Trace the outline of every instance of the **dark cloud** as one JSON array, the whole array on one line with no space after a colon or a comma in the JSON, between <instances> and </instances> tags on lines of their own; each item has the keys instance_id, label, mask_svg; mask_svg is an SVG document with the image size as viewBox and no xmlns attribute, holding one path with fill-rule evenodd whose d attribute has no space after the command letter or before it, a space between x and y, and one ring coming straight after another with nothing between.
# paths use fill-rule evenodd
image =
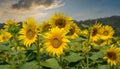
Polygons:
<instances>
[{"instance_id":1,"label":"dark cloud","mask_svg":"<svg viewBox=\"0 0 120 69\"><path fill-rule=\"evenodd\" d=\"M55 3L55 2L59 0L18 0L18 2L12 5L12 8L15 9L29 9L33 6L31 5L41 6L48 7Z\"/></svg>"},{"instance_id":2,"label":"dark cloud","mask_svg":"<svg viewBox=\"0 0 120 69\"><path fill-rule=\"evenodd\" d=\"M0 0L0 3L6 1L4 0Z\"/></svg>"}]
</instances>

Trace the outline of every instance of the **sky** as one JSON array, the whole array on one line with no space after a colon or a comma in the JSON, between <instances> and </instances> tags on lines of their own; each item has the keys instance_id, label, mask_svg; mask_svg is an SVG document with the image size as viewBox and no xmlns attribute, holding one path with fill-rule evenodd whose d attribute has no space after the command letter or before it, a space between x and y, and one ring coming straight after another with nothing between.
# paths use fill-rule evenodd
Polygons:
<instances>
[{"instance_id":1,"label":"sky","mask_svg":"<svg viewBox=\"0 0 120 69\"><path fill-rule=\"evenodd\" d=\"M94 19L98 18L114 16L115 15L120 16L120 0L0 0L0 23L4 23L6 20L11 19L15 19L17 21L23 21L30 17L36 18L34 19L38 22L36 23L40 23L41 21L48 20L54 13L58 12L62 12L66 15L70 16L71 17L75 20L81 21L82 20Z\"/></svg>"}]
</instances>

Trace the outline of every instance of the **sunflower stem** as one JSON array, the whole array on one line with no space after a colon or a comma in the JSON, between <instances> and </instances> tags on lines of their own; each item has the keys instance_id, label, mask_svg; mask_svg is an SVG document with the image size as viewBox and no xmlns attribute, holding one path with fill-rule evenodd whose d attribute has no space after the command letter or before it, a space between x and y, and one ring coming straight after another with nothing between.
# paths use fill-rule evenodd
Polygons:
<instances>
[{"instance_id":1,"label":"sunflower stem","mask_svg":"<svg viewBox=\"0 0 120 69\"><path fill-rule=\"evenodd\" d=\"M117 69L117 67L118 66L114 65L114 69Z\"/></svg>"},{"instance_id":2,"label":"sunflower stem","mask_svg":"<svg viewBox=\"0 0 120 69\"><path fill-rule=\"evenodd\" d=\"M116 65L112 65L112 67L110 64L110 69L117 69Z\"/></svg>"},{"instance_id":3,"label":"sunflower stem","mask_svg":"<svg viewBox=\"0 0 120 69\"><path fill-rule=\"evenodd\" d=\"M87 69L89 69L89 59L87 55L86 57L86 62L87 66L86 64Z\"/></svg>"},{"instance_id":4,"label":"sunflower stem","mask_svg":"<svg viewBox=\"0 0 120 69\"><path fill-rule=\"evenodd\" d=\"M110 65L110 69L113 69L113 66Z\"/></svg>"},{"instance_id":5,"label":"sunflower stem","mask_svg":"<svg viewBox=\"0 0 120 69\"><path fill-rule=\"evenodd\" d=\"M62 64L64 64L63 61L62 56L60 56L60 64L62 68L63 69L65 69L64 65Z\"/></svg>"},{"instance_id":6,"label":"sunflower stem","mask_svg":"<svg viewBox=\"0 0 120 69\"><path fill-rule=\"evenodd\" d=\"M38 65L38 69L41 69L40 60L40 48L39 41L40 43L39 37L38 35L38 39L36 47L37 47L37 57Z\"/></svg>"},{"instance_id":7,"label":"sunflower stem","mask_svg":"<svg viewBox=\"0 0 120 69\"><path fill-rule=\"evenodd\" d=\"M86 65L87 69L89 69L89 56L87 51L86 53ZM87 44L87 47L89 47L90 39L90 30L89 28L89 33L87 42L86 46Z\"/></svg>"},{"instance_id":8,"label":"sunflower stem","mask_svg":"<svg viewBox=\"0 0 120 69\"><path fill-rule=\"evenodd\" d=\"M40 69L40 56L39 49L39 45L37 48L37 57L38 65L38 69Z\"/></svg>"},{"instance_id":9,"label":"sunflower stem","mask_svg":"<svg viewBox=\"0 0 120 69\"><path fill-rule=\"evenodd\" d=\"M15 44L15 51L17 52L18 51L17 48L18 44L16 34L13 35L13 36ZM18 64L15 63L14 67L15 65L15 69L19 69L19 67L18 67L20 64L19 55L18 57L19 54L19 52L16 56L18 61Z\"/></svg>"}]
</instances>

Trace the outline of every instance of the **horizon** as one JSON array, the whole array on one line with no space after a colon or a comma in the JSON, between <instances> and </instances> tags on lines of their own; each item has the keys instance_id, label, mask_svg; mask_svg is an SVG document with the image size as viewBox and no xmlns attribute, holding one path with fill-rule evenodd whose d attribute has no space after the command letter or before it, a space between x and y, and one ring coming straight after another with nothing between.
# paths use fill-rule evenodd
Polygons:
<instances>
[{"instance_id":1,"label":"horizon","mask_svg":"<svg viewBox=\"0 0 120 69\"><path fill-rule=\"evenodd\" d=\"M102 18L102 19L107 18L116 17L120 17L120 16L116 15L112 15L114 16L103 17L96 18L83 20L77 20L73 19L74 22L74 20L78 22L82 21L93 20L101 19ZM18 23L23 22L21 21L15 21ZM0 21L0 24L3 24L6 22L2 22L2 23ZM41 23L40 21L39 23Z\"/></svg>"},{"instance_id":2,"label":"horizon","mask_svg":"<svg viewBox=\"0 0 120 69\"><path fill-rule=\"evenodd\" d=\"M6 20L10 19L14 19L19 22L19 21L23 21L30 17L36 18L34 19L37 20L37 23L42 22L40 21L48 20L52 14L54 14L56 12L63 12L64 14L69 16L73 18L73 20L82 21L92 19L102 18L107 17L116 16L120 16L120 1L118 0L70 0L72 1L68 0L0 0L0 23L4 23Z\"/></svg>"}]
</instances>

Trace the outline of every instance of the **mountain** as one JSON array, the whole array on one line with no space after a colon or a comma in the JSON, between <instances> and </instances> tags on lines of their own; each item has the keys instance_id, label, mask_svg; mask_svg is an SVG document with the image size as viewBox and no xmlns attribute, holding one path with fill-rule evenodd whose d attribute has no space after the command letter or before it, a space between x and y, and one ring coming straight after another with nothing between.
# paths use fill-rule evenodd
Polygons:
<instances>
[{"instance_id":1,"label":"mountain","mask_svg":"<svg viewBox=\"0 0 120 69\"><path fill-rule=\"evenodd\" d=\"M0 23L0 29L2 29L5 24L6 23ZM21 25L19 26L22 27L22 22L17 22Z\"/></svg>"},{"instance_id":2,"label":"mountain","mask_svg":"<svg viewBox=\"0 0 120 69\"><path fill-rule=\"evenodd\" d=\"M3 28L4 24L5 23L0 23L0 29Z\"/></svg>"},{"instance_id":3,"label":"mountain","mask_svg":"<svg viewBox=\"0 0 120 69\"><path fill-rule=\"evenodd\" d=\"M98 23L102 23L102 25L108 25L112 26L115 31L115 36L120 36L120 16L110 16L112 17L108 17L102 18L94 19L82 21L76 21L75 19L75 21L78 25L79 27L83 29L82 23L83 24L91 26L95 24L97 20Z\"/></svg>"}]
</instances>

